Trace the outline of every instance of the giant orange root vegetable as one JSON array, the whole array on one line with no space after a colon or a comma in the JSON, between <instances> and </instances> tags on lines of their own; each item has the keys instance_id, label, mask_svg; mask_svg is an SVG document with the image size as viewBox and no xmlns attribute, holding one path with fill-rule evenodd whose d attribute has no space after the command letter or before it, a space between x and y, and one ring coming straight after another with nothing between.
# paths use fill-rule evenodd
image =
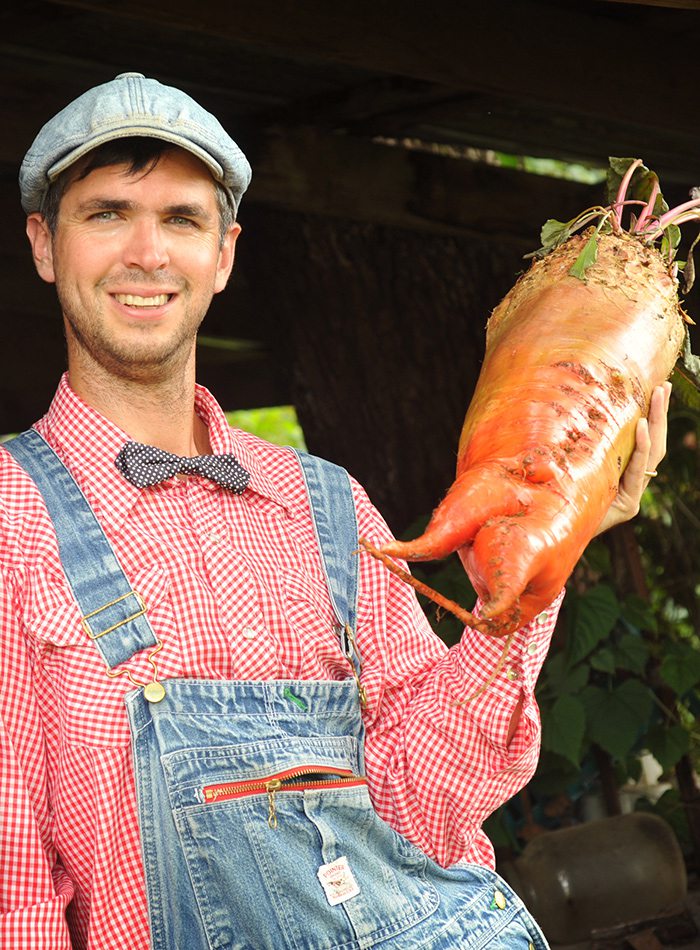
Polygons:
<instances>
[{"instance_id":1,"label":"giant orange root vegetable","mask_svg":"<svg viewBox=\"0 0 700 950\"><path fill-rule=\"evenodd\" d=\"M684 319L679 303L674 249L668 240L662 254L654 245L672 222L698 216L699 199L680 207L673 218L653 213L660 205L655 175L651 180L650 194L630 233L620 227L625 194L634 171L644 169L639 160L630 163L614 205L592 210L562 228L555 247L535 261L491 315L487 328L485 359L460 437L456 479L421 537L409 542L395 542L369 552L413 561L442 558L456 550L483 604L481 615L490 634L505 635L522 626L544 609L561 589L615 497L621 475L634 448L637 421L648 412L652 390L670 376L684 338ZM596 217L599 225L582 233L572 232Z\"/></svg>"}]
</instances>

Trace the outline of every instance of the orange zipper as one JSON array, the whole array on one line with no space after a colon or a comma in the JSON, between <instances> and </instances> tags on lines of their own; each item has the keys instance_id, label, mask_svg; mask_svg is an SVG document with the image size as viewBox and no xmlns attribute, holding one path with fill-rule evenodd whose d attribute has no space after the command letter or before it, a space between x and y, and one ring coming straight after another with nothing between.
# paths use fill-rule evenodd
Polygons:
<instances>
[{"instance_id":1,"label":"orange zipper","mask_svg":"<svg viewBox=\"0 0 700 950\"><path fill-rule=\"evenodd\" d=\"M268 825L272 828L277 828L277 818L275 806L275 795L279 792L312 789L333 789L340 784L346 787L367 785L366 777L355 775L351 770L324 766L304 766L278 772L257 780L221 783L206 786L201 789L205 804L227 801L267 793L268 801ZM324 777L309 778L316 775Z\"/></svg>"}]
</instances>

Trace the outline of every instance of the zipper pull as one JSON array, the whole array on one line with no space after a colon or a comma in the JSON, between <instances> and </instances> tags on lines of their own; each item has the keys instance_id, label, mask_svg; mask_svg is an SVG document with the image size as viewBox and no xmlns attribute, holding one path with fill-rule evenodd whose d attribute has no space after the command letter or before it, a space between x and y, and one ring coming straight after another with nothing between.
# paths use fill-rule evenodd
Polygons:
<instances>
[{"instance_id":1,"label":"zipper pull","mask_svg":"<svg viewBox=\"0 0 700 950\"><path fill-rule=\"evenodd\" d=\"M272 779L264 784L268 794L268 826L273 830L277 828L277 817L275 805L275 794L282 784L279 779Z\"/></svg>"}]
</instances>

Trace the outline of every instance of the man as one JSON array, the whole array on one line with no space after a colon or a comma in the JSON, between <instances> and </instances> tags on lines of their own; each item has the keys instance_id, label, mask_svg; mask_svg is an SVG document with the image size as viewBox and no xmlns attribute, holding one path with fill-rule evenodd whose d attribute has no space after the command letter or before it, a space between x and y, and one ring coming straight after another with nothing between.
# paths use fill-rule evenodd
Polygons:
<instances>
[{"instance_id":1,"label":"man","mask_svg":"<svg viewBox=\"0 0 700 950\"><path fill-rule=\"evenodd\" d=\"M184 94L131 72L90 91L45 125L25 158L19 180L35 265L41 278L55 284L64 319L69 366L47 414L31 433L0 451L0 626L2 753L0 945L9 948L253 948L547 946L517 898L492 871L493 851L480 829L483 819L527 782L535 767L540 740L534 685L548 647L561 598L513 639L508 664L482 692L498 661L502 644L469 629L450 652L434 637L410 590L370 557L350 557L358 533L380 544L390 533L360 487L339 470L229 428L215 399L195 382L195 336L212 297L228 283L240 228L234 218L251 173L246 159L218 122ZM600 530L635 514L647 476L664 454L668 386L656 390L616 501Z\"/></svg>"}]
</instances>

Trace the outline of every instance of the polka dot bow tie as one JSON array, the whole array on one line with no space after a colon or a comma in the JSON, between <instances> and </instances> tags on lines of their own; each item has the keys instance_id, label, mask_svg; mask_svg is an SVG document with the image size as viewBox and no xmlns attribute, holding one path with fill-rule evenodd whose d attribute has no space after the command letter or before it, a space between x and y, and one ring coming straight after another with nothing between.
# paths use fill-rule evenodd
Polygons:
<instances>
[{"instance_id":1,"label":"polka dot bow tie","mask_svg":"<svg viewBox=\"0 0 700 950\"><path fill-rule=\"evenodd\" d=\"M247 486L251 476L240 464L233 454L208 455L193 457L181 457L151 446L135 442L127 442L116 456L115 464L124 477L139 488L144 488L161 482L177 474L196 474L207 478L219 485L237 493L243 492Z\"/></svg>"}]
</instances>

